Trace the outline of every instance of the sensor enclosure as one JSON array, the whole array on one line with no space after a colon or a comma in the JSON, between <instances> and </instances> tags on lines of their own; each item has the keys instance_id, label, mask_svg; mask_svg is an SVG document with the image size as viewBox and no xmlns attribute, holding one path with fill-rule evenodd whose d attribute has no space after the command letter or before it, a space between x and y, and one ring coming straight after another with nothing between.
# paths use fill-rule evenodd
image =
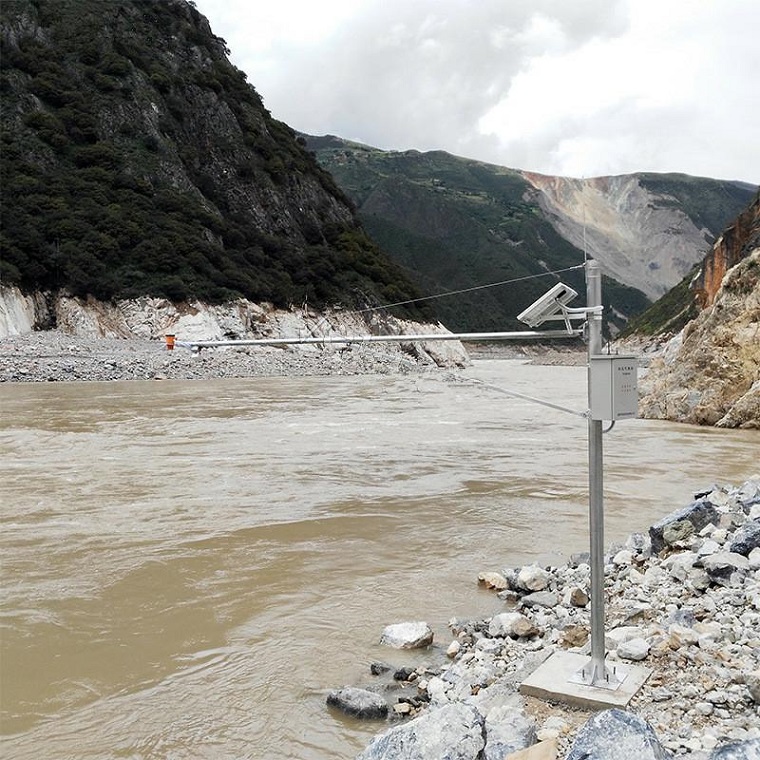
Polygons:
<instances>
[{"instance_id":1,"label":"sensor enclosure","mask_svg":"<svg viewBox=\"0 0 760 760\"><path fill-rule=\"evenodd\" d=\"M592 420L612 420L632 419L638 417L637 358L632 355L592 355L589 360L589 391L590 415Z\"/></svg>"}]
</instances>

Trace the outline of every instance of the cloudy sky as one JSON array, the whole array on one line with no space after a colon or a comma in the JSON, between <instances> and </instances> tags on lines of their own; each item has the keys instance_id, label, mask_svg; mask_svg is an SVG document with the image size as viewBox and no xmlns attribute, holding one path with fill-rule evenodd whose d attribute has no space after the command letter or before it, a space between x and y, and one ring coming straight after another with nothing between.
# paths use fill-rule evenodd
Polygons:
<instances>
[{"instance_id":1,"label":"cloudy sky","mask_svg":"<svg viewBox=\"0 0 760 760\"><path fill-rule=\"evenodd\" d=\"M213 32L227 41L233 63L245 72L274 116L298 130L317 135L333 134L385 149L439 149L493 163L551 174L584 177L640 171L670 171L760 183L760 43L760 2L750 0L195 0L197 8L210 19Z\"/></svg>"}]
</instances>

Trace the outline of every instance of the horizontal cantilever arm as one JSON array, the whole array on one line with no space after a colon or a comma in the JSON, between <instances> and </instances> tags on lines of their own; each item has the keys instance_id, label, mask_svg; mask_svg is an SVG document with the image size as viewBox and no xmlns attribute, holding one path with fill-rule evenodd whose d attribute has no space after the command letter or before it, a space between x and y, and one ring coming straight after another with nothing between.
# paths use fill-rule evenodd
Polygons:
<instances>
[{"instance_id":1,"label":"horizontal cantilever arm","mask_svg":"<svg viewBox=\"0 0 760 760\"><path fill-rule=\"evenodd\" d=\"M347 336L333 335L321 337L296 337L226 340L214 340L196 341L176 340L174 345L182 347L200 349L205 348L243 346L267 346L309 344L343 344L385 342L411 342L456 341L469 342L521 340L537 340L555 338L577 337L583 332L579 329L569 330L523 331L511 332L402 334L394 335L359 335Z\"/></svg>"}]
</instances>

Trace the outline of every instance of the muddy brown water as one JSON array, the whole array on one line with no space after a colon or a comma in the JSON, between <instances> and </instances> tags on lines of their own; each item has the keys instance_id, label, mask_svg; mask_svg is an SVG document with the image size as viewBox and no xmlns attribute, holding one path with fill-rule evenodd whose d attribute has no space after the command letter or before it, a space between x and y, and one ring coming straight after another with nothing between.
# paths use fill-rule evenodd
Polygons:
<instances>
[{"instance_id":1,"label":"muddy brown water","mask_svg":"<svg viewBox=\"0 0 760 760\"><path fill-rule=\"evenodd\" d=\"M6 385L0 388L2 474L2 629L0 671L3 756L18 758L353 758L381 725L358 723L326 710L326 691L345 684L370 684L369 663L379 658L399 665L416 664L421 657L379 647L382 626L404 620L426 619L445 648L449 618L491 615L502 607L491 593L477 589L477 572L535 561L552 562L588 547L586 423L581 419L437 374L423 376L280 378L201 382L145 382ZM619 424L605 439L606 540L619 540L688 502L694 489L714 483L739 483L758 470L758 432L724 431L637 419ZM585 368L535 367L516 361L479 361L462 375L585 409Z\"/></svg>"}]
</instances>

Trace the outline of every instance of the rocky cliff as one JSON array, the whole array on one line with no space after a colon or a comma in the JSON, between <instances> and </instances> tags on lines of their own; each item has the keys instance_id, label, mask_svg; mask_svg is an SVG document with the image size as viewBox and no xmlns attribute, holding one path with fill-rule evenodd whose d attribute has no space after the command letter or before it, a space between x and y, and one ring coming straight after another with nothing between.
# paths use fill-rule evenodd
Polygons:
<instances>
[{"instance_id":1,"label":"rocky cliff","mask_svg":"<svg viewBox=\"0 0 760 760\"><path fill-rule=\"evenodd\" d=\"M700 308L706 308L714 303L724 278L729 270L760 246L760 196L756 196L755 200L745 212L739 215L736 221L725 230L710 252L705 258L696 277L691 284L691 288L695 293Z\"/></svg>"},{"instance_id":2,"label":"rocky cliff","mask_svg":"<svg viewBox=\"0 0 760 760\"><path fill-rule=\"evenodd\" d=\"M309 306L348 305L400 301L418 294L402 271L367 238L348 200L287 125L272 117L243 73L229 62L225 42L213 34L206 19L186 0L6 0L0 3L2 170L4 208L0 281L27 292L47 291L108 300L153 296L218 303L242 297L283 306L308 302Z\"/></svg>"},{"instance_id":3,"label":"rocky cliff","mask_svg":"<svg viewBox=\"0 0 760 760\"><path fill-rule=\"evenodd\" d=\"M750 206L724 233L706 258L695 284L696 294L704 308L690 323L667 344L662 357L654 362L642 383L641 416L725 427L760 428L760 194Z\"/></svg>"},{"instance_id":4,"label":"rocky cliff","mask_svg":"<svg viewBox=\"0 0 760 760\"><path fill-rule=\"evenodd\" d=\"M741 207L733 204L748 202L751 190L740 183L723 183L713 180L676 175L628 175L582 179L547 176L528 172L521 172L535 189L541 207L561 235L599 261L605 273L644 292L652 299L657 299L675 286L710 249L719 230ZM726 208L729 214L721 219L719 206L730 200Z\"/></svg>"}]
</instances>

